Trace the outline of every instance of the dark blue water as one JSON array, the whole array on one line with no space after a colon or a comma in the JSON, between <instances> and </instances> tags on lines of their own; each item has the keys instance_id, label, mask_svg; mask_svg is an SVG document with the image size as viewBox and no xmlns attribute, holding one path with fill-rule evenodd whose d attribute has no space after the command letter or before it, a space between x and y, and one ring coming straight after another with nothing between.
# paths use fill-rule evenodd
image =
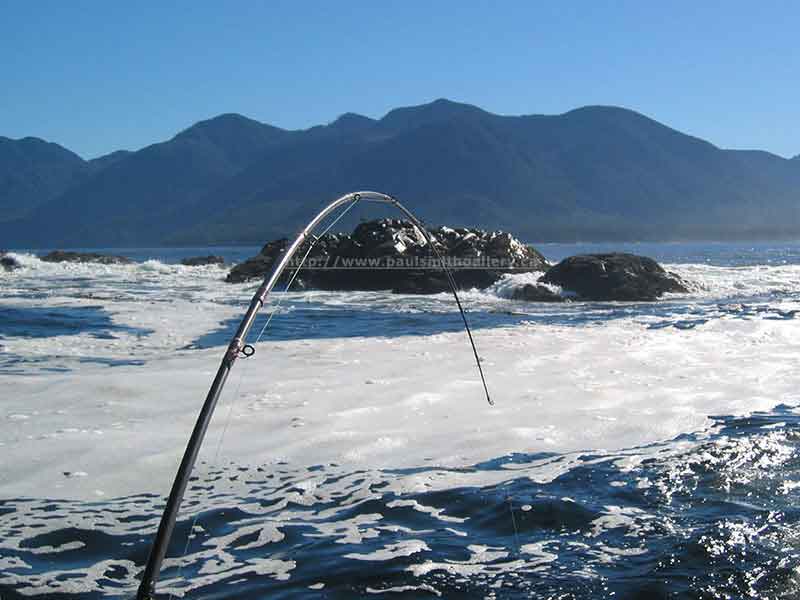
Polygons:
<instances>
[{"instance_id":1,"label":"dark blue water","mask_svg":"<svg viewBox=\"0 0 800 600\"><path fill-rule=\"evenodd\" d=\"M755 303L721 303L714 301L674 301L657 304L587 303L531 307L523 302L508 302L507 306L474 308L468 310L468 321L472 329L476 330L525 324L581 327L622 319L634 319L644 321L650 329L672 328L690 329L715 319L726 318L746 319L755 318L786 320L797 318L800 311L766 304L776 296L770 295L762 298L747 298ZM399 337L409 335L429 335L463 330L464 326L460 314L439 306L430 312L411 310L395 311L356 307L341 308L289 299L282 304L287 310L271 320L261 339L268 340L292 340L352 337ZM219 327L191 342L186 348L205 348L227 344L235 333L240 321L239 316L222 322ZM250 341L254 340L270 318L270 312L257 315Z\"/></svg>"},{"instance_id":2,"label":"dark blue water","mask_svg":"<svg viewBox=\"0 0 800 600\"><path fill-rule=\"evenodd\" d=\"M289 299L282 304L289 310L272 319L262 339L279 340L320 339L346 337L396 337L410 335L429 335L463 330L464 325L459 312L444 312L440 309L433 312L424 312L416 310L413 305L406 310L397 311L374 309L367 307L332 307L319 303L300 302ZM472 328L477 329L515 325L527 320L528 315L508 310L469 311L469 323ZM231 339L240 321L239 316L225 321L216 329L193 341L189 348L203 348L225 344ZM263 328L270 316L268 312L258 315L254 324L256 334Z\"/></svg>"},{"instance_id":3,"label":"dark blue water","mask_svg":"<svg viewBox=\"0 0 800 600\"><path fill-rule=\"evenodd\" d=\"M61 307L37 306L20 307L6 306L0 312L0 340L13 337L34 338L47 338L85 333L97 339L115 339L114 332L126 332L142 336L150 335L151 331L147 329L128 326L113 322L102 306L65 306Z\"/></svg>"},{"instance_id":4,"label":"dark blue water","mask_svg":"<svg viewBox=\"0 0 800 600\"><path fill-rule=\"evenodd\" d=\"M626 252L648 256L660 262L675 263L698 262L722 266L744 266L762 264L797 264L800 260L800 241L759 242L675 242L669 243L647 242L567 243L539 243L534 241L529 243L541 251L549 261L555 262L572 255L585 253ZM157 260L166 264L178 264L184 258L211 254L221 256L229 263L240 262L260 251L260 246L214 246L216 247L150 248L74 248L67 249L79 252L94 252L124 256L138 262ZM39 248L18 251L41 255L58 248Z\"/></svg>"},{"instance_id":5,"label":"dark blue water","mask_svg":"<svg viewBox=\"0 0 800 600\"><path fill-rule=\"evenodd\" d=\"M186 500L187 514L199 511L190 543L184 552L191 521L187 516L179 523L169 555L185 557L181 565L170 563L162 574L162 591L187 591L191 598L354 598L392 589L391 598L707 598L796 598L800 591L800 417L791 406L743 418L719 417L711 432L611 454L516 454L457 470L432 467L410 471L374 470L348 472L330 463L298 471L283 466L232 465L201 468ZM0 595L7 600L31 594L53 598L129 597L147 554L161 504L154 496L135 496L105 502L11 499L0 502ZM430 478L430 492L406 491L411 478ZM449 481L474 481L472 485L448 485Z\"/></svg>"}]
</instances>

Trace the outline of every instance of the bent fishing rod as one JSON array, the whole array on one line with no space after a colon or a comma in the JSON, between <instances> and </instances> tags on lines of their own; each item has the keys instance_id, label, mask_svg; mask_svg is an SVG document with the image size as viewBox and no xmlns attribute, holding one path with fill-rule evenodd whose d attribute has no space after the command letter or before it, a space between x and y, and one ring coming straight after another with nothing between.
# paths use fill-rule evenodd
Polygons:
<instances>
[{"instance_id":1,"label":"bent fishing rod","mask_svg":"<svg viewBox=\"0 0 800 600\"><path fill-rule=\"evenodd\" d=\"M470 342L487 401L493 404L465 312L458 296L456 283L451 272L438 249L434 239L422 222L396 199L392 196L372 191L362 191L344 195L323 208L308 224L275 262L271 272L256 291L245 314L227 348L194 426L170 492L148 559L135 600L154 600L156 585L189 480L201 446L220 395L230 372L237 358L251 356L255 351L254 347L245 342L258 312L264 305L269 294L301 245L308 240L312 248L318 239L313 232L323 219L341 206L347 205L346 211L361 201L381 203L393 206L406 216L421 233L436 256L443 270L460 313ZM308 255L310 248L294 272L297 273Z\"/></svg>"}]
</instances>

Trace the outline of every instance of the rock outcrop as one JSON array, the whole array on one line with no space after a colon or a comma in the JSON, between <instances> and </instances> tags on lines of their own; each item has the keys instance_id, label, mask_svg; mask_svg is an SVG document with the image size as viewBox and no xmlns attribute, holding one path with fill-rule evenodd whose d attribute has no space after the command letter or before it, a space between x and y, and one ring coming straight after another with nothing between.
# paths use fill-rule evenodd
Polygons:
<instances>
[{"instance_id":1,"label":"rock outcrop","mask_svg":"<svg viewBox=\"0 0 800 600\"><path fill-rule=\"evenodd\" d=\"M552 267L540 278L540 282L558 285L564 290L575 293L580 300L607 301L655 301L665 293L688 293L689 289L686 282L677 275L665 270L653 259L626 253L612 253L571 256Z\"/></svg>"},{"instance_id":2,"label":"rock outcrop","mask_svg":"<svg viewBox=\"0 0 800 600\"><path fill-rule=\"evenodd\" d=\"M109 255L94 253L72 252L68 251L56 250L39 257L41 261L50 262L96 263L103 264L130 264L134 261L122 256Z\"/></svg>"},{"instance_id":3,"label":"rock outcrop","mask_svg":"<svg viewBox=\"0 0 800 600\"><path fill-rule=\"evenodd\" d=\"M0 269L6 271L10 271L15 270L21 268L21 264L13 257L8 255L3 251L0 251Z\"/></svg>"},{"instance_id":4,"label":"rock outcrop","mask_svg":"<svg viewBox=\"0 0 800 600\"><path fill-rule=\"evenodd\" d=\"M214 255L204 256L188 257L181 260L181 264L185 266L193 266L216 265L224 265L225 261L223 257Z\"/></svg>"},{"instance_id":5,"label":"rock outcrop","mask_svg":"<svg viewBox=\"0 0 800 600\"><path fill-rule=\"evenodd\" d=\"M449 289L447 279L439 264L436 251L442 256L451 270L457 286L462 289L487 287L507 273L543 271L550 266L539 252L505 232L488 232L477 229L439 227L430 231L435 249L428 243L422 233L410 222L395 218L360 223L351 234L327 234L321 237L311 251L295 284L296 288L312 288L334 290L369 290L390 289L398 293L438 293ZM264 277L288 244L288 240L282 239L267 243L258 255L234 267L227 276L227 282L236 283ZM295 256L294 267L309 248L306 242ZM287 269L284 280L288 277L291 269Z\"/></svg>"},{"instance_id":6,"label":"rock outcrop","mask_svg":"<svg viewBox=\"0 0 800 600\"><path fill-rule=\"evenodd\" d=\"M361 290L391 290L396 293L427 294L446 292L450 289L446 275L440 266L437 253L445 260L459 289L487 288L508 273L546 272L537 282L524 285L512 291L512 299L534 302L561 302L569 299L595 301L654 301L666 293L688 293L688 284L677 275L666 271L654 259L625 253L582 255L570 257L553 266L536 250L504 232L488 232L477 229L440 227L430 230L433 243L429 244L423 234L408 221L391 219L360 223L351 234L325 234L311 249L292 289ZM265 277L289 244L287 238L268 242L259 254L232 268L225 281L236 283ZM307 241L302 245L282 277L285 283L310 247Z\"/></svg>"}]
</instances>

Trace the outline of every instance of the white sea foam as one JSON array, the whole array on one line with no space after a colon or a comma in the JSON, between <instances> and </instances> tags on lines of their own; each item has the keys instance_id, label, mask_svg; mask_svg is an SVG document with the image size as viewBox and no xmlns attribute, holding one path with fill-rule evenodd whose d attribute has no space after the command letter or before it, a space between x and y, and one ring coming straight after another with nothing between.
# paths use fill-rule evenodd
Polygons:
<instances>
[{"instance_id":1,"label":"white sea foam","mask_svg":"<svg viewBox=\"0 0 800 600\"><path fill-rule=\"evenodd\" d=\"M521 273L505 275L498 281L487 289L486 293L498 296L499 298L511 299L514 291L522 287L527 284L536 284L538 280L544 273L542 272L532 272L528 273ZM554 286L546 285L554 291L559 292L558 286Z\"/></svg>"},{"instance_id":2,"label":"white sea foam","mask_svg":"<svg viewBox=\"0 0 800 600\"><path fill-rule=\"evenodd\" d=\"M725 267L705 264L678 264L674 265L664 265L666 269L676 272L688 281L694 284L691 296L701 298L723 299L739 296L762 296L770 294L793 294L800 293L800 265L793 264L785 265L762 265Z\"/></svg>"},{"instance_id":3,"label":"white sea foam","mask_svg":"<svg viewBox=\"0 0 800 600\"><path fill-rule=\"evenodd\" d=\"M231 421L221 456L250 465L289 459L300 466L335 460L361 466L463 465L517 451L569 452L574 450L623 448L705 428L709 415L765 409L796 400L795 364L800 330L797 320L771 320L752 313L738 319L723 312L690 330L648 328L653 319L630 311L615 319L576 326L536 322L474 332L496 407L486 405L466 338L462 332L425 336L353 338L260 343L256 357L237 363L204 451L208 460L229 409ZM256 284L226 285L219 267L187 267L151 261L130 265L45 263L30 255L15 254L24 268L0 275L5 286L0 306L101 306L116 325L151 330L149 335L121 329L109 340L82 333L45 338L8 338L1 341L0 355L24 356L29 362L4 377L4 400L0 413L0 481L4 494L94 498L98 489L110 497L128 493L165 490L219 360L222 348L188 349L187 344L240 314ZM699 285L693 293L662 303L736 302L731 297L778 295L767 302L787 310L797 303L780 295L800 293L800 266L717 267L697 264L666 266ZM288 293L293 304L412 313L453 311L450 296L396 296L382 292L310 292ZM512 287L536 280L536 273L509 276L485 292L465 292L464 303L471 310L554 310L506 300ZM84 362L86 358L141 360L145 364L113 367ZM590 306L573 306L569 311L597 311ZM62 373L42 369L69 368ZM274 307L280 294L265 309Z\"/></svg>"},{"instance_id":4,"label":"white sea foam","mask_svg":"<svg viewBox=\"0 0 800 600\"><path fill-rule=\"evenodd\" d=\"M262 464L285 459L302 466L335 460L362 466L464 465L513 452L559 451L624 448L705 428L709 415L766 409L796 400L795 358L800 348L800 326L797 322L756 319L719 319L692 330L652 329L625 319L593 327L527 326L474 332L496 406L486 405L465 336L461 333L397 339L362 338L260 343L256 357L238 363L204 450L204 458L210 459L228 410L232 416L221 456L245 464ZM0 415L0 484L5 494L41 497L93 497L96 489L111 495L165 490L221 355L217 348L168 354L139 366L105 367L84 365L79 373L6 377L6 396ZM267 394L280 394L280 402L254 412L248 399ZM367 378L393 381L392 386L365 385ZM155 327L165 313L163 309L147 317ZM65 477L64 473L86 472L84 477ZM297 436L297 421L302 422L302 435Z\"/></svg>"}]
</instances>

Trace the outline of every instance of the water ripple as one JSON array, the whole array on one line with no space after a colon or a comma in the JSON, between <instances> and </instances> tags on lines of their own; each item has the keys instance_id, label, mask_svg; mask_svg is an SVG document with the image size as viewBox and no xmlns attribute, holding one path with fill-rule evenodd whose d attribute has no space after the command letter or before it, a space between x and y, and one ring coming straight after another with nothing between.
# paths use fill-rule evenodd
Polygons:
<instances>
[{"instance_id":1,"label":"water ripple","mask_svg":"<svg viewBox=\"0 0 800 600\"><path fill-rule=\"evenodd\" d=\"M198 467L158 585L163 592L200 598L349 598L391 592L392 597L591 598L610 596L629 598L765 598L792 597L800 591L797 568L800 563L800 417L788 406L772 412L737 418L719 417L713 429L659 444L613 453L509 455L468 468L345 471L334 463L296 470L291 465ZM144 495L91 503L27 499L0 502L0 593L5 599L28 596L76 598L125 597L134 592L163 503L159 497ZM196 519L185 555L184 549L194 515Z\"/></svg>"}]
</instances>

